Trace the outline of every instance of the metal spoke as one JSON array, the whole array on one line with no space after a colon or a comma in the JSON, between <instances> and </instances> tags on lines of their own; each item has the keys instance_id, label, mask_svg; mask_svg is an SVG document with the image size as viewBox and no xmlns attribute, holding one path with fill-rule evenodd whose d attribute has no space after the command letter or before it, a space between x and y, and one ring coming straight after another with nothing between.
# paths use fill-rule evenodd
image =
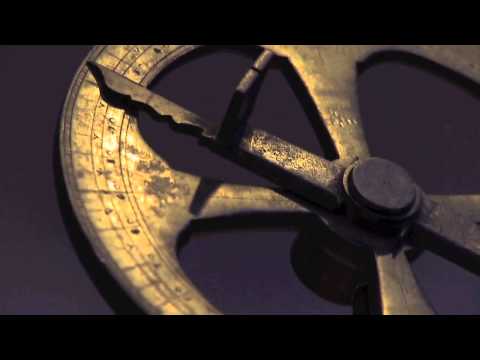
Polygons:
<instances>
[{"instance_id":1,"label":"metal spoke","mask_svg":"<svg viewBox=\"0 0 480 360\"><path fill-rule=\"evenodd\" d=\"M436 202L446 205L454 210L459 213L463 214L471 219L474 223L480 224L480 195L430 195L430 198Z\"/></svg>"},{"instance_id":2,"label":"metal spoke","mask_svg":"<svg viewBox=\"0 0 480 360\"><path fill-rule=\"evenodd\" d=\"M247 132L240 145L241 155L247 161L243 162L256 171L271 179L283 187L305 197L309 200L317 202L322 207L333 210L339 207L342 203L342 194L339 186L343 172L350 164L349 160L328 161L296 146L282 140L261 130L253 130Z\"/></svg>"},{"instance_id":3,"label":"metal spoke","mask_svg":"<svg viewBox=\"0 0 480 360\"><path fill-rule=\"evenodd\" d=\"M272 52L268 50L264 50L252 66L247 72L241 80L236 89L233 96L221 127L218 132L217 140L230 147L237 147L244 135L249 117L253 109L259 90L262 81L267 68L274 56Z\"/></svg>"},{"instance_id":4,"label":"metal spoke","mask_svg":"<svg viewBox=\"0 0 480 360\"><path fill-rule=\"evenodd\" d=\"M307 90L321 117L322 124L317 124L326 130L339 158L364 158L369 156L369 152L360 118L356 90L356 63L360 56L361 47L353 47L349 48L336 46L301 46L267 45L266 47L289 60L293 67L303 74L302 79Z\"/></svg>"},{"instance_id":5,"label":"metal spoke","mask_svg":"<svg viewBox=\"0 0 480 360\"><path fill-rule=\"evenodd\" d=\"M265 213L269 214L276 213L305 213L308 211L296 203L288 199L271 189L260 187L247 186L227 184L219 184L206 201L200 212L193 219L201 219L249 214L260 214Z\"/></svg>"},{"instance_id":6,"label":"metal spoke","mask_svg":"<svg viewBox=\"0 0 480 360\"><path fill-rule=\"evenodd\" d=\"M433 315L434 311L424 296L416 281L405 254L404 250L396 254L388 253L387 254L375 253L375 261L377 273L377 283L379 308L381 315Z\"/></svg>"},{"instance_id":7,"label":"metal spoke","mask_svg":"<svg viewBox=\"0 0 480 360\"><path fill-rule=\"evenodd\" d=\"M430 199L426 199L421 212L413 227L413 231L411 235L411 241L414 246L419 246L429 250L451 261L468 270L475 272L480 272L480 229L478 225L467 216L457 211L446 203L440 204Z\"/></svg>"},{"instance_id":8,"label":"metal spoke","mask_svg":"<svg viewBox=\"0 0 480 360\"><path fill-rule=\"evenodd\" d=\"M164 237L169 239L164 241L170 249L174 249L178 238L175 236L190 225L192 221L219 218L233 218L247 215L264 216L281 215L294 215L309 214L310 210L284 196L272 188L232 184L211 180L206 180L194 175L173 170L164 162L163 169L165 174L163 178L157 173L152 173L154 179L158 180L158 184L149 184L149 196L154 198L142 200L152 204L161 203L165 191L163 183L174 184L174 188L188 195L181 202L177 202L175 205L165 204L154 206L145 211L146 219L153 232L161 231ZM156 221L156 211L168 208L161 221ZM167 191L172 197L176 196L176 191L172 188ZM158 195L151 191L158 188ZM163 224L168 224L167 229Z\"/></svg>"}]
</instances>

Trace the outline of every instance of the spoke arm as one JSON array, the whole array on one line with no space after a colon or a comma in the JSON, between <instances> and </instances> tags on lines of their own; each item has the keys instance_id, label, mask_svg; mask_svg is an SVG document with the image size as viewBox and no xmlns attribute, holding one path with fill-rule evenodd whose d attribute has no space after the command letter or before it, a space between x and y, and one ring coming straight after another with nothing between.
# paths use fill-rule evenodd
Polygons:
<instances>
[{"instance_id":1,"label":"spoke arm","mask_svg":"<svg viewBox=\"0 0 480 360\"><path fill-rule=\"evenodd\" d=\"M268 188L227 184L219 184L205 202L195 219L200 219L229 216L252 214L273 213L307 213L308 210Z\"/></svg>"},{"instance_id":2,"label":"spoke arm","mask_svg":"<svg viewBox=\"0 0 480 360\"><path fill-rule=\"evenodd\" d=\"M267 45L265 46L288 60L300 77L308 95L308 102L312 104L319 116L313 115L312 119L318 128L321 140L329 149L333 146L333 155L343 159L359 157L364 158L369 156L369 151L360 117L357 95L356 72L356 63L359 57L357 53L359 46L335 46L329 45L307 46L300 46L296 47L280 45Z\"/></svg>"},{"instance_id":3,"label":"spoke arm","mask_svg":"<svg viewBox=\"0 0 480 360\"><path fill-rule=\"evenodd\" d=\"M369 150L360 116L356 94L356 84L352 82L344 92L336 96L331 96L319 95L317 100L320 105L321 113L325 123L331 139L340 158L366 158L370 156Z\"/></svg>"},{"instance_id":4,"label":"spoke arm","mask_svg":"<svg viewBox=\"0 0 480 360\"><path fill-rule=\"evenodd\" d=\"M439 204L443 204L453 209L457 212L465 215L469 217L474 223L480 224L480 195L453 195L449 196L437 195L431 195L430 198Z\"/></svg>"},{"instance_id":5,"label":"spoke arm","mask_svg":"<svg viewBox=\"0 0 480 360\"><path fill-rule=\"evenodd\" d=\"M315 86L312 94L326 129L337 153L339 158L366 158L370 156L369 150L360 114L357 93L357 86L355 72L356 63L354 58L348 58L330 48L326 48L322 56L325 62L313 65L311 71L315 79L325 85L322 87ZM338 69L332 73L333 67Z\"/></svg>"},{"instance_id":6,"label":"spoke arm","mask_svg":"<svg viewBox=\"0 0 480 360\"><path fill-rule=\"evenodd\" d=\"M324 159L260 130L252 130L247 133L239 147L241 154L248 164L255 167L266 176L283 186L310 200L316 201L325 208L334 209L340 206L343 201L339 185L344 169L351 163L339 160L332 162Z\"/></svg>"},{"instance_id":7,"label":"spoke arm","mask_svg":"<svg viewBox=\"0 0 480 360\"><path fill-rule=\"evenodd\" d=\"M274 55L270 50L264 50L253 65L241 80L236 89L233 96L221 127L218 132L217 140L230 147L235 148L239 145L246 129L248 120L253 108L265 73Z\"/></svg>"},{"instance_id":8,"label":"spoke arm","mask_svg":"<svg viewBox=\"0 0 480 360\"><path fill-rule=\"evenodd\" d=\"M375 262L377 273L377 286L380 311L381 315L433 315L434 311L425 298L417 283L404 251L403 250L394 255L390 253L385 254L375 253Z\"/></svg>"},{"instance_id":9,"label":"spoke arm","mask_svg":"<svg viewBox=\"0 0 480 360\"><path fill-rule=\"evenodd\" d=\"M478 225L467 216L457 211L446 203L441 204L427 198L420 214L413 227L413 231L411 235L411 240L413 244L427 249L471 271L476 272L480 272L480 229Z\"/></svg>"},{"instance_id":10,"label":"spoke arm","mask_svg":"<svg viewBox=\"0 0 480 360\"><path fill-rule=\"evenodd\" d=\"M168 212L159 215L154 209L148 218L152 228L158 227L164 234L170 234L167 242L170 249L174 249L177 245L177 241L182 237L177 236L184 231L189 229L191 225L199 221L201 226L203 220L207 220L207 226L211 228L210 220L214 220L215 226L262 226L276 226L291 218L300 219L311 216L310 210L283 195L272 188L224 183L219 181L202 179L194 175L172 170L172 179L179 188L183 189L182 194ZM161 225L167 223L168 227Z\"/></svg>"}]
</instances>

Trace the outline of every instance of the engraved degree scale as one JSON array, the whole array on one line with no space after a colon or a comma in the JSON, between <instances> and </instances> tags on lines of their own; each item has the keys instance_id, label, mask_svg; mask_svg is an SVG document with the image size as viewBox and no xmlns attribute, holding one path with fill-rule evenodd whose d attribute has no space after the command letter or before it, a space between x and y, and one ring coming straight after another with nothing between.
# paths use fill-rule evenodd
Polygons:
<instances>
[{"instance_id":1,"label":"engraved degree scale","mask_svg":"<svg viewBox=\"0 0 480 360\"><path fill-rule=\"evenodd\" d=\"M60 144L65 180L76 215L100 259L129 294L149 314L215 314L219 313L190 281L179 266L176 256L177 237L193 220L261 213L300 213L315 217L346 241L368 247L374 261L371 265L374 272L370 311L385 314L434 314L432 308L417 285L406 256L410 249L428 249L474 272L480 272L480 196L434 196L425 194L403 168L387 160L370 157L359 116L356 92L356 67L377 52L393 50L412 53L445 66L476 82L480 82L480 46L391 45L353 46L324 46L272 45L259 47L258 57L232 94L231 106L222 122L205 119L148 90L148 85L168 66L201 47L192 45L95 46L81 66L70 89L63 112ZM288 61L296 71L318 112L323 127L336 154L336 160L324 159L265 132L248 126L248 117L263 75L273 60L279 58ZM156 113L158 121L168 121L179 130L187 128L213 150L273 180L278 187L274 189L221 183L199 202L198 194L203 183L200 177L177 171L151 149L139 132L134 110L141 108Z\"/></svg>"}]
</instances>

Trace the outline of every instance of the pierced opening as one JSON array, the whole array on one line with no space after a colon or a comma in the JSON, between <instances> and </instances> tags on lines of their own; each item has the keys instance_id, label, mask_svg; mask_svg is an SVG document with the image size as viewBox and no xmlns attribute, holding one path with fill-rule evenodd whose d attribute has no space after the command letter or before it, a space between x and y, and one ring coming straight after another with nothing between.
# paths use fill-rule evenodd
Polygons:
<instances>
[{"instance_id":1,"label":"pierced opening","mask_svg":"<svg viewBox=\"0 0 480 360\"><path fill-rule=\"evenodd\" d=\"M335 261L324 254L318 258L318 263L312 264L306 251L311 251L312 246L305 246L309 232L305 231L311 222L303 216L269 215L271 216L239 217L232 219L218 219L193 223L179 239L178 255L180 264L189 278L214 306L226 314L352 314L351 304L348 299L350 279L344 272L339 275L331 270L338 270L339 265L333 265ZM333 235L317 230L314 241L321 243ZM317 255L322 251L316 246L315 250ZM319 280L311 287L313 278ZM322 228L317 222L315 227Z\"/></svg>"},{"instance_id":2,"label":"pierced opening","mask_svg":"<svg viewBox=\"0 0 480 360\"><path fill-rule=\"evenodd\" d=\"M480 85L451 70L432 62L411 54L400 52L385 52L373 56L359 67L359 79L358 84L361 114L367 138L372 154L394 161L405 167L426 192L437 194L464 194L480 192L480 167L476 165L478 161L478 140L480 136Z\"/></svg>"},{"instance_id":3,"label":"pierced opening","mask_svg":"<svg viewBox=\"0 0 480 360\"><path fill-rule=\"evenodd\" d=\"M331 159L335 159L333 144L330 140L319 114L308 92L298 74L291 64L287 59L277 57L273 60L269 69L266 73L249 122L252 127L263 129L297 146L315 154Z\"/></svg>"},{"instance_id":4,"label":"pierced opening","mask_svg":"<svg viewBox=\"0 0 480 360\"><path fill-rule=\"evenodd\" d=\"M218 122L223 119L234 91L239 82L262 51L260 47L250 46L214 46L210 47L201 47L190 52L181 57L159 74L148 87L153 91L200 115L206 120Z\"/></svg>"},{"instance_id":5,"label":"pierced opening","mask_svg":"<svg viewBox=\"0 0 480 360\"><path fill-rule=\"evenodd\" d=\"M418 260L414 262L412 268L417 279L428 299L437 313L444 315L468 315L480 313L480 287L478 283L478 274L473 274L446 260L429 252L425 252Z\"/></svg>"}]
</instances>

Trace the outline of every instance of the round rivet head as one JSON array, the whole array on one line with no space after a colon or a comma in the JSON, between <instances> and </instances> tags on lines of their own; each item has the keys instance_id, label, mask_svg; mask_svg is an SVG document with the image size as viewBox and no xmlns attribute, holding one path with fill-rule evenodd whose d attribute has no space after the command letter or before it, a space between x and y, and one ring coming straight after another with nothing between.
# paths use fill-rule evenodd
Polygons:
<instances>
[{"instance_id":1,"label":"round rivet head","mask_svg":"<svg viewBox=\"0 0 480 360\"><path fill-rule=\"evenodd\" d=\"M370 158L360 162L352 169L349 181L352 194L361 205L379 212L389 214L399 214L408 210L414 203L416 195L416 186L407 172L400 166L390 161L378 158Z\"/></svg>"}]
</instances>

